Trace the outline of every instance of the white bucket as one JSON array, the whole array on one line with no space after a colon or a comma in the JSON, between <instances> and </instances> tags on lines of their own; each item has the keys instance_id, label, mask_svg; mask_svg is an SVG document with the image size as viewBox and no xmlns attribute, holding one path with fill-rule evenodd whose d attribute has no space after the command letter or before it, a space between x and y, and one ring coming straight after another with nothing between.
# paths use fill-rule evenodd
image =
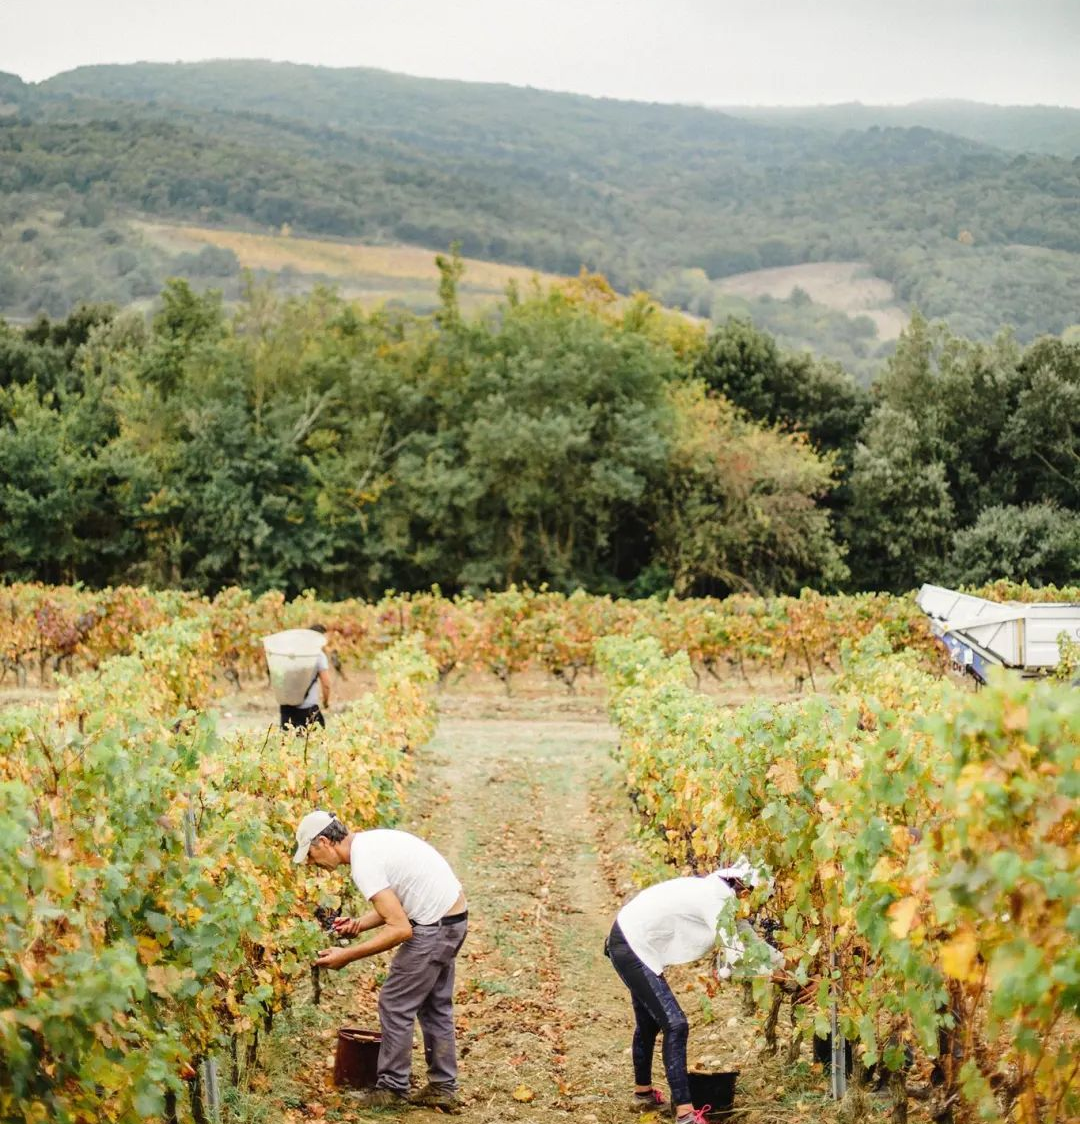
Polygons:
<instances>
[{"instance_id":1,"label":"white bucket","mask_svg":"<svg viewBox=\"0 0 1080 1124\"><path fill-rule=\"evenodd\" d=\"M326 642L325 634L307 629L290 629L262 638L269 670L271 687L279 705L300 706L317 676L317 659Z\"/></svg>"}]
</instances>

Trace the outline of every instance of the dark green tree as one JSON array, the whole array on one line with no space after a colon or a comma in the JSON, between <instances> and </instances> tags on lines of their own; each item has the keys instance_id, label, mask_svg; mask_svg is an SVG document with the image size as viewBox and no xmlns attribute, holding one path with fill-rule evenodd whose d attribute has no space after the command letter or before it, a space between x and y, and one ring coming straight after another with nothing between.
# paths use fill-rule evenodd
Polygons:
<instances>
[{"instance_id":1,"label":"dark green tree","mask_svg":"<svg viewBox=\"0 0 1080 1124\"><path fill-rule=\"evenodd\" d=\"M694 372L712 389L724 395L753 418L768 425L780 425L806 433L818 449L839 452L843 461L849 462L858 435L871 407L870 397L839 365L804 354L789 354L781 350L774 338L743 319L730 319L711 334Z\"/></svg>"},{"instance_id":2,"label":"dark green tree","mask_svg":"<svg viewBox=\"0 0 1080 1124\"><path fill-rule=\"evenodd\" d=\"M1076 583L1080 570L1080 512L1045 503L1024 507L996 506L985 509L972 526L959 531L955 535L946 570L946 579L954 584L978 585L1002 578L1037 586L1051 584L1062 586Z\"/></svg>"}]
</instances>

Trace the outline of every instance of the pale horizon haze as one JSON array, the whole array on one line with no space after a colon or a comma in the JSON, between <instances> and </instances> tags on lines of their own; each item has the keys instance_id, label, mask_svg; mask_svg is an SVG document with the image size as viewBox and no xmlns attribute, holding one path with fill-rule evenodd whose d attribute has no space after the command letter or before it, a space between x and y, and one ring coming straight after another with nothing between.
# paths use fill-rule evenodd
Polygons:
<instances>
[{"instance_id":1,"label":"pale horizon haze","mask_svg":"<svg viewBox=\"0 0 1080 1124\"><path fill-rule=\"evenodd\" d=\"M927 98L960 98L1000 104L1080 105L1080 0L740 0L517 0L381 0L188 0L183 5L150 0L0 0L0 69L34 82L79 66L126 62L256 58L339 67L373 67L419 76L502 83L624 99L713 105L808 105L858 101L868 104L900 104Z\"/></svg>"}]
</instances>

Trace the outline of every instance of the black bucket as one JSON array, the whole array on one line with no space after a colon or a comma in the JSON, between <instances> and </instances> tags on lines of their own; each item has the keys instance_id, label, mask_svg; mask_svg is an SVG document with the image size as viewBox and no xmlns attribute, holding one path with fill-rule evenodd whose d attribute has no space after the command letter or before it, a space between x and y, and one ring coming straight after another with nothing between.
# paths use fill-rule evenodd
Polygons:
<instances>
[{"instance_id":1,"label":"black bucket","mask_svg":"<svg viewBox=\"0 0 1080 1124\"><path fill-rule=\"evenodd\" d=\"M709 1073L690 1071L688 1075L691 1100L696 1109L710 1106L708 1119L719 1119L729 1114L733 1107L736 1082L739 1071L728 1071Z\"/></svg>"},{"instance_id":2,"label":"black bucket","mask_svg":"<svg viewBox=\"0 0 1080 1124\"><path fill-rule=\"evenodd\" d=\"M333 1079L337 1087L366 1088L374 1086L377 1079L377 1066L381 1040L381 1033L350 1027L343 1027L338 1030Z\"/></svg>"}]
</instances>

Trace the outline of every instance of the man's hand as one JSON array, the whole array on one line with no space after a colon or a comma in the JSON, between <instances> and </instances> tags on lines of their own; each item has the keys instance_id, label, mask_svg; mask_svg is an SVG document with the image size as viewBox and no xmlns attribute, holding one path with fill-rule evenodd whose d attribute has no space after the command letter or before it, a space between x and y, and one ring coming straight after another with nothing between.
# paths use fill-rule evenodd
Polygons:
<instances>
[{"instance_id":1,"label":"man's hand","mask_svg":"<svg viewBox=\"0 0 1080 1124\"><path fill-rule=\"evenodd\" d=\"M324 950L318 954L315 963L315 967L335 970L340 969L351 963L354 957L351 949L332 948Z\"/></svg>"},{"instance_id":2,"label":"man's hand","mask_svg":"<svg viewBox=\"0 0 1080 1124\"><path fill-rule=\"evenodd\" d=\"M334 924L334 936L355 936L376 928L380 932L373 938L347 948L333 948L320 953L314 965L336 970L354 961L391 949L411 938L413 929L394 890L387 888L373 895L371 902L375 909L360 918L337 918Z\"/></svg>"}]
</instances>

